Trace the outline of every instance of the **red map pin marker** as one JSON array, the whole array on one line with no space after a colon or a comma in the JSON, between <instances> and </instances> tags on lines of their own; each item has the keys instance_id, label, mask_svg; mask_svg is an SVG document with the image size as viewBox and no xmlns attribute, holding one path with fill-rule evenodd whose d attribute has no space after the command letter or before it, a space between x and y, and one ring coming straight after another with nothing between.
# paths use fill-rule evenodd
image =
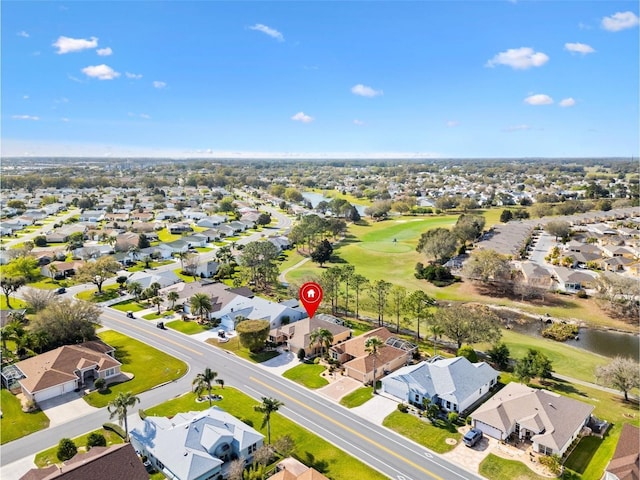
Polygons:
<instances>
[{"instance_id":1,"label":"red map pin marker","mask_svg":"<svg viewBox=\"0 0 640 480\"><path fill-rule=\"evenodd\" d=\"M321 286L314 282L307 282L300 287L299 294L300 302L302 303L310 318L313 317L321 302L323 297L323 291Z\"/></svg>"}]
</instances>

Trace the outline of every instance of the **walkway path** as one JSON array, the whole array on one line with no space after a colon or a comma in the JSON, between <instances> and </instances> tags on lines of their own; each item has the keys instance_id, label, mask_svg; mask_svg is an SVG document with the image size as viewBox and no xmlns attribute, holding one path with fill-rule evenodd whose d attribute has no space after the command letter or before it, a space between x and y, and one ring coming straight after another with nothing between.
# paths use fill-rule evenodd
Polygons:
<instances>
[{"instance_id":1,"label":"walkway path","mask_svg":"<svg viewBox=\"0 0 640 480\"><path fill-rule=\"evenodd\" d=\"M286 269L278 276L278 280L282 283L287 283L286 280L286 275L291 271L297 268L298 268L310 260L310 258L306 257L299 262L292 266Z\"/></svg>"},{"instance_id":2,"label":"walkway path","mask_svg":"<svg viewBox=\"0 0 640 480\"><path fill-rule=\"evenodd\" d=\"M578 385L584 386L590 388L596 389L620 396L624 397L624 392L597 384L580 380L567 376L559 374L554 372L553 377L558 379L572 383ZM636 396L637 395L628 394L629 399L639 401L640 397Z\"/></svg>"}]
</instances>

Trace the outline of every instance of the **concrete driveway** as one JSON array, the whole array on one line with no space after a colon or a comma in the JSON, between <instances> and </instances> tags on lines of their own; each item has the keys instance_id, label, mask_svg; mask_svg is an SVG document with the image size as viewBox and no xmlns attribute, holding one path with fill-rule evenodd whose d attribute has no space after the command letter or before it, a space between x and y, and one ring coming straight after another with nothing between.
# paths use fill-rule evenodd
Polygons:
<instances>
[{"instance_id":1,"label":"concrete driveway","mask_svg":"<svg viewBox=\"0 0 640 480\"><path fill-rule=\"evenodd\" d=\"M286 371L294 367L300 363L300 361L295 354L289 351L283 351L280 355L256 365L276 375L282 375Z\"/></svg>"},{"instance_id":2,"label":"concrete driveway","mask_svg":"<svg viewBox=\"0 0 640 480\"><path fill-rule=\"evenodd\" d=\"M335 401L339 401L344 396L362 386L362 383L347 376L341 377L337 380L333 381L328 385L318 390L318 392Z\"/></svg>"},{"instance_id":3,"label":"concrete driveway","mask_svg":"<svg viewBox=\"0 0 640 480\"><path fill-rule=\"evenodd\" d=\"M100 409L91 406L82 399L82 392L71 392L66 394L47 400L38 403L41 409L47 416L50 420L50 428L82 417Z\"/></svg>"},{"instance_id":4,"label":"concrete driveway","mask_svg":"<svg viewBox=\"0 0 640 480\"><path fill-rule=\"evenodd\" d=\"M368 420L377 425L382 425L383 420L390 414L397 409L398 402L383 395L377 394L370 400L358 407L351 409L351 411L359 416Z\"/></svg>"},{"instance_id":5,"label":"concrete driveway","mask_svg":"<svg viewBox=\"0 0 640 480\"><path fill-rule=\"evenodd\" d=\"M474 472L478 472L480 463L492 452L498 443L498 441L485 435L480 442L473 447L466 447L461 439L459 443L453 450L442 455L444 457L448 460L463 467L468 470Z\"/></svg>"}]
</instances>

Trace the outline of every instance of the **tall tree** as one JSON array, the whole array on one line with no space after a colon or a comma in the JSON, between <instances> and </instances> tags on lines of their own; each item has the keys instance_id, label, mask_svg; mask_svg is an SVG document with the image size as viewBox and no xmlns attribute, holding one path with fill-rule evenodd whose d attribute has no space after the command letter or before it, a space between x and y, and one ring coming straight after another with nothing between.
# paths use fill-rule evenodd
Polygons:
<instances>
[{"instance_id":1,"label":"tall tree","mask_svg":"<svg viewBox=\"0 0 640 480\"><path fill-rule=\"evenodd\" d=\"M377 313L379 326L383 326L384 320L384 315L387 305L388 295L392 284L383 280L377 280L370 285L369 288L370 295Z\"/></svg>"},{"instance_id":2,"label":"tall tree","mask_svg":"<svg viewBox=\"0 0 640 480\"><path fill-rule=\"evenodd\" d=\"M19 276L3 276L0 280L0 286L5 296L6 302L8 308L12 308L10 302L10 295L16 292L27 283L25 277Z\"/></svg>"},{"instance_id":3,"label":"tall tree","mask_svg":"<svg viewBox=\"0 0 640 480\"><path fill-rule=\"evenodd\" d=\"M138 282L134 281L133 282L129 282L127 285L127 290L132 296L133 294L136 300L136 302L139 298L139 297L143 290L142 284Z\"/></svg>"},{"instance_id":4,"label":"tall tree","mask_svg":"<svg viewBox=\"0 0 640 480\"><path fill-rule=\"evenodd\" d=\"M310 333L309 338L310 345L319 344L321 349L321 357L325 356L324 355L324 348L330 348L333 341L333 335L328 329L324 328L317 328Z\"/></svg>"},{"instance_id":5,"label":"tall tree","mask_svg":"<svg viewBox=\"0 0 640 480\"><path fill-rule=\"evenodd\" d=\"M219 374L208 367L202 372L197 374L192 383L195 388L194 390L199 399L202 392L206 390L208 393L209 406L213 405L212 404L212 397L211 393L212 389L212 383Z\"/></svg>"},{"instance_id":6,"label":"tall tree","mask_svg":"<svg viewBox=\"0 0 640 480\"><path fill-rule=\"evenodd\" d=\"M249 269L251 277L251 281L255 284L256 288L264 290L274 281L277 276L277 267L275 263L279 255L279 250L275 245L268 241L258 241L248 243L244 248L239 258L239 264Z\"/></svg>"},{"instance_id":7,"label":"tall tree","mask_svg":"<svg viewBox=\"0 0 640 480\"><path fill-rule=\"evenodd\" d=\"M501 335L498 318L488 307L482 306L469 306L457 304L447 307L443 307L436 310L435 317L436 322L442 327L444 335L457 343L458 350L464 342L472 344L478 342L485 341L494 343L500 339Z\"/></svg>"},{"instance_id":8,"label":"tall tree","mask_svg":"<svg viewBox=\"0 0 640 480\"><path fill-rule=\"evenodd\" d=\"M195 314L203 320L204 320L205 316L208 318L209 313L211 312L213 308L210 297L206 294L201 292L199 293L195 293L190 299L190 306L194 314Z\"/></svg>"},{"instance_id":9,"label":"tall tree","mask_svg":"<svg viewBox=\"0 0 640 480\"><path fill-rule=\"evenodd\" d=\"M563 238L568 236L571 230L569 222L562 220L553 220L548 222L545 226L545 231L551 235L554 235L556 242L559 238Z\"/></svg>"},{"instance_id":10,"label":"tall tree","mask_svg":"<svg viewBox=\"0 0 640 480\"><path fill-rule=\"evenodd\" d=\"M629 358L617 356L608 364L596 368L596 378L600 383L619 390L624 393L625 401L629 401L628 396L628 392L634 388L640 388L640 370L637 362Z\"/></svg>"},{"instance_id":11,"label":"tall tree","mask_svg":"<svg viewBox=\"0 0 640 480\"><path fill-rule=\"evenodd\" d=\"M464 214L459 216L458 220L452 230L453 234L458 238L463 245L474 240L479 237L482 232L485 225L485 217L480 215L474 215Z\"/></svg>"},{"instance_id":12,"label":"tall tree","mask_svg":"<svg viewBox=\"0 0 640 480\"><path fill-rule=\"evenodd\" d=\"M177 291L171 291L167 293L167 300L171 302L171 310L173 310L175 306L175 303L180 297Z\"/></svg>"},{"instance_id":13,"label":"tall tree","mask_svg":"<svg viewBox=\"0 0 640 480\"><path fill-rule=\"evenodd\" d=\"M262 397L262 403L254 406L254 410L263 414L263 420L261 428L267 427L267 432L268 444L272 443L271 442L271 436L270 423L271 415L279 410L280 407L284 406L284 403L274 398L268 397Z\"/></svg>"},{"instance_id":14,"label":"tall tree","mask_svg":"<svg viewBox=\"0 0 640 480\"><path fill-rule=\"evenodd\" d=\"M452 257L456 250L457 240L450 230L443 228L437 228L428 231L422 234L418 242L417 251L424 254L428 260L432 260L440 264L444 263Z\"/></svg>"},{"instance_id":15,"label":"tall tree","mask_svg":"<svg viewBox=\"0 0 640 480\"><path fill-rule=\"evenodd\" d=\"M324 290L323 298L331 303L331 311L334 316L337 312L340 285L341 271L340 267L330 267L323 272L320 279L320 283Z\"/></svg>"},{"instance_id":16,"label":"tall tree","mask_svg":"<svg viewBox=\"0 0 640 480\"><path fill-rule=\"evenodd\" d=\"M430 307L435 303L433 299L427 295L423 290L415 290L408 295L405 300L405 310L410 313L415 320L417 328L416 339L420 341L420 326L423 320L425 321L431 317Z\"/></svg>"},{"instance_id":17,"label":"tall tree","mask_svg":"<svg viewBox=\"0 0 640 480\"><path fill-rule=\"evenodd\" d=\"M373 394L376 395L376 361L380 350L385 344L381 338L377 336L370 336L365 342L365 351L372 357L373 361L373 382L372 380L373 388Z\"/></svg>"},{"instance_id":18,"label":"tall tree","mask_svg":"<svg viewBox=\"0 0 640 480\"><path fill-rule=\"evenodd\" d=\"M483 282L496 281L506 281L510 280L511 272L511 266L508 258L504 255L500 254L493 250L489 249L483 249L473 253L470 259L465 264L463 268L464 275L472 279Z\"/></svg>"},{"instance_id":19,"label":"tall tree","mask_svg":"<svg viewBox=\"0 0 640 480\"><path fill-rule=\"evenodd\" d=\"M405 300L407 295L407 291L405 287L398 285L394 285L390 291L390 305L396 317L396 333L399 333L400 325L400 320L404 310L405 304Z\"/></svg>"},{"instance_id":20,"label":"tall tree","mask_svg":"<svg viewBox=\"0 0 640 480\"><path fill-rule=\"evenodd\" d=\"M360 295L361 291L368 287L368 279L362 275L358 274L355 274L352 279L352 284L355 294L355 312L356 320L360 319L359 318L359 311Z\"/></svg>"},{"instance_id":21,"label":"tall tree","mask_svg":"<svg viewBox=\"0 0 640 480\"><path fill-rule=\"evenodd\" d=\"M93 303L79 300L73 300L65 298L50 304L33 318L30 322L30 328L32 333L42 332L48 340L48 348L54 348L64 345L84 342L95 338L96 325L100 324L101 309Z\"/></svg>"},{"instance_id":22,"label":"tall tree","mask_svg":"<svg viewBox=\"0 0 640 480\"><path fill-rule=\"evenodd\" d=\"M140 402L140 399L131 392L119 392L117 396L107 404L107 408L110 414L110 419L117 417L120 425L124 424L125 434L125 441L129 442L128 427L128 422L127 417L129 408L134 407L136 403Z\"/></svg>"},{"instance_id":23,"label":"tall tree","mask_svg":"<svg viewBox=\"0 0 640 480\"><path fill-rule=\"evenodd\" d=\"M102 293L102 286L107 279L114 276L119 271L121 267L120 263L110 256L105 256L99 258L93 262L89 261L79 268L77 274L78 281L87 282L95 284L98 290L98 293Z\"/></svg>"},{"instance_id":24,"label":"tall tree","mask_svg":"<svg viewBox=\"0 0 640 480\"><path fill-rule=\"evenodd\" d=\"M516 360L514 372L518 379L526 383L532 379L537 377L541 379L551 378L553 372L552 363L545 354L535 349L530 348L525 356L521 359Z\"/></svg>"},{"instance_id":25,"label":"tall tree","mask_svg":"<svg viewBox=\"0 0 640 480\"><path fill-rule=\"evenodd\" d=\"M333 247L330 242L326 238L320 242L316 248L311 254L311 260L317 263L322 267L325 263L329 261L333 252Z\"/></svg>"},{"instance_id":26,"label":"tall tree","mask_svg":"<svg viewBox=\"0 0 640 480\"><path fill-rule=\"evenodd\" d=\"M352 280L355 273L355 267L351 265L346 265L341 268L340 273L340 280L344 283L345 305L344 312L345 310L345 316L347 316L349 312L349 288L352 283Z\"/></svg>"}]
</instances>

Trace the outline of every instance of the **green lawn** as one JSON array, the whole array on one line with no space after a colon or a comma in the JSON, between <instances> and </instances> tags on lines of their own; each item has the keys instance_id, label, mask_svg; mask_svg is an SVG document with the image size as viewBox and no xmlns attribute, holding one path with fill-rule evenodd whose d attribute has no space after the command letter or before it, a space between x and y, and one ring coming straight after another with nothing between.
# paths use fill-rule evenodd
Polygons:
<instances>
[{"instance_id":1,"label":"green lawn","mask_svg":"<svg viewBox=\"0 0 640 480\"><path fill-rule=\"evenodd\" d=\"M373 387L361 387L346 395L340 400L340 404L348 408L352 408L357 407L365 403L373 397Z\"/></svg>"},{"instance_id":2,"label":"green lawn","mask_svg":"<svg viewBox=\"0 0 640 480\"><path fill-rule=\"evenodd\" d=\"M50 290L56 289L62 287L69 287L73 283L69 279L65 280L55 280L51 278L42 276L39 280L32 282L28 284L29 287L41 289Z\"/></svg>"},{"instance_id":3,"label":"green lawn","mask_svg":"<svg viewBox=\"0 0 640 480\"><path fill-rule=\"evenodd\" d=\"M553 368L557 373L588 382L594 382L595 367L609 363L610 359L553 340L526 335L509 330L502 329L502 340L509 348L511 358L521 358L525 356L529 348L537 349L546 355L553 362ZM489 345L480 344L475 346L481 350L488 349Z\"/></svg>"},{"instance_id":4,"label":"green lawn","mask_svg":"<svg viewBox=\"0 0 640 480\"><path fill-rule=\"evenodd\" d=\"M177 268L179 269L174 270L174 272L183 282L188 283L193 282L195 281L193 276L183 274L182 272L182 268Z\"/></svg>"},{"instance_id":5,"label":"green lawn","mask_svg":"<svg viewBox=\"0 0 640 480\"><path fill-rule=\"evenodd\" d=\"M319 375L326 369L323 365L308 363L302 363L284 372L283 376L304 386L311 389L316 389L328 385L328 381Z\"/></svg>"},{"instance_id":6,"label":"green lawn","mask_svg":"<svg viewBox=\"0 0 640 480\"><path fill-rule=\"evenodd\" d=\"M114 331L110 330L99 333L99 338L116 349L116 358L123 364L121 368L123 372L134 373L134 379L123 383L112 385L103 392L94 392L84 397L89 404L96 407L104 407L120 392L130 392L137 394L148 390L153 387L181 377L187 372L187 366L184 362L141 342Z\"/></svg>"},{"instance_id":7,"label":"green lawn","mask_svg":"<svg viewBox=\"0 0 640 480\"><path fill-rule=\"evenodd\" d=\"M18 309L27 308L28 304L24 301L20 299L10 296L10 300L12 309ZM9 309L7 303L6 298L4 294L0 294L0 309L4 310Z\"/></svg>"},{"instance_id":8,"label":"green lawn","mask_svg":"<svg viewBox=\"0 0 640 480\"><path fill-rule=\"evenodd\" d=\"M0 444L4 444L13 440L49 427L49 419L41 410L31 413L23 413L20 402L11 392L4 388L0 389L0 408L2 411L2 419L0 419Z\"/></svg>"},{"instance_id":9,"label":"green lawn","mask_svg":"<svg viewBox=\"0 0 640 480\"><path fill-rule=\"evenodd\" d=\"M78 452L82 453L86 451L86 443L88 438L91 433L99 433L103 435L107 442L107 446L123 443L123 439L118 435L111 431L103 429L93 431L72 439L75 444L78 448ZM58 446L56 445L48 449L38 453L35 457L34 462L38 468L44 468L53 464L57 464L61 463L56 456Z\"/></svg>"},{"instance_id":10,"label":"green lawn","mask_svg":"<svg viewBox=\"0 0 640 480\"><path fill-rule=\"evenodd\" d=\"M123 312L130 311L135 312L143 310L149 308L149 306L139 302L137 302L133 299L115 304L109 307Z\"/></svg>"},{"instance_id":11,"label":"green lawn","mask_svg":"<svg viewBox=\"0 0 640 480\"><path fill-rule=\"evenodd\" d=\"M118 292L119 286L116 284L113 285L103 286L101 294L97 294L98 290L96 289L80 292L75 296L79 299L96 303L98 303L113 299L118 298L119 294Z\"/></svg>"},{"instance_id":12,"label":"green lawn","mask_svg":"<svg viewBox=\"0 0 640 480\"><path fill-rule=\"evenodd\" d=\"M185 334L191 335L203 332L210 329L206 328L194 321L175 320L165 324L166 327L179 331Z\"/></svg>"},{"instance_id":13,"label":"green lawn","mask_svg":"<svg viewBox=\"0 0 640 480\"><path fill-rule=\"evenodd\" d=\"M412 440L438 453L445 453L455 448L455 445L450 445L446 443L446 438L452 438L459 442L462 436L457 430L455 426L450 425L441 420L437 421L436 426L432 425L429 421L423 420L412 414L394 411L384 419L383 425Z\"/></svg>"},{"instance_id":14,"label":"green lawn","mask_svg":"<svg viewBox=\"0 0 640 480\"><path fill-rule=\"evenodd\" d=\"M564 466L581 475L583 479L590 479L599 480L602 475L603 468L591 468L590 463L596 454L603 457L611 457L615 448L610 450L603 446L604 440L594 436L589 436L581 439L579 444L566 461ZM584 475L588 470L592 473ZM604 449L600 452L597 452L600 448ZM615 443L611 446L615 447Z\"/></svg>"},{"instance_id":15,"label":"green lawn","mask_svg":"<svg viewBox=\"0 0 640 480\"><path fill-rule=\"evenodd\" d=\"M255 363L261 363L279 355L278 351L264 351L256 353L252 353L246 348L240 345L238 336L231 337L228 342L220 343L214 338L210 338L206 340L206 343L231 352L240 357Z\"/></svg>"},{"instance_id":16,"label":"green lawn","mask_svg":"<svg viewBox=\"0 0 640 480\"><path fill-rule=\"evenodd\" d=\"M307 465L313 467L334 480L350 480L354 479L383 480L387 477L372 469L321 438L311 433L297 424L285 418L278 413L274 413L271 418L271 427L272 441L285 434L291 435L295 444L294 456ZM253 409L257 402L243 393L228 387L221 389L216 386L216 393L222 395L223 399L214 404L257 429L266 435L266 428L260 429L262 422L262 415ZM208 409L208 402L195 403L195 394L188 393L183 396L147 410L146 415L172 416L180 412Z\"/></svg>"},{"instance_id":17,"label":"green lawn","mask_svg":"<svg viewBox=\"0 0 640 480\"><path fill-rule=\"evenodd\" d=\"M167 228L166 227L157 232L158 236L158 240L163 243L166 243L171 242L177 240L181 238L181 234L171 234Z\"/></svg>"},{"instance_id":18,"label":"green lawn","mask_svg":"<svg viewBox=\"0 0 640 480\"><path fill-rule=\"evenodd\" d=\"M213 250L213 248L207 247L196 247L195 249L197 252L204 253L208 252Z\"/></svg>"},{"instance_id":19,"label":"green lawn","mask_svg":"<svg viewBox=\"0 0 640 480\"><path fill-rule=\"evenodd\" d=\"M505 459L490 453L480 464L479 473L485 477L492 480L548 480L548 477L544 477L536 474L523 463L519 461Z\"/></svg>"}]
</instances>

